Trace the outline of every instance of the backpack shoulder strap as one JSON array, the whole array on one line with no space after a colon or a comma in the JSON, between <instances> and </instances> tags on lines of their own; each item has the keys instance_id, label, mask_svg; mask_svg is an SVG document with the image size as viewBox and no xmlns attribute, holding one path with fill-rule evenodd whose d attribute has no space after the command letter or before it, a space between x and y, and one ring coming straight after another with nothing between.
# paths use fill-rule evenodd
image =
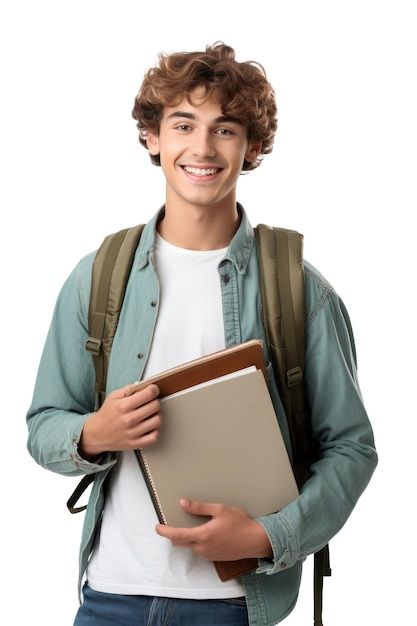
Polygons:
<instances>
[{"instance_id":1,"label":"backpack shoulder strap","mask_svg":"<svg viewBox=\"0 0 417 626\"><path fill-rule=\"evenodd\" d=\"M293 469L299 489L309 477L309 468L317 453L317 448L311 433L310 411L304 387L305 339L304 271L303 262L303 236L296 231L260 224L254 229L257 244L258 260L262 300L263 320L275 377L287 418L293 455ZM322 600L323 576L331 576L328 544L314 555L314 626L322 626Z\"/></svg>"},{"instance_id":2,"label":"backpack shoulder strap","mask_svg":"<svg viewBox=\"0 0 417 626\"><path fill-rule=\"evenodd\" d=\"M89 337L86 343L86 349L92 354L96 373L96 409L100 407L104 400L105 396L108 366L113 340L115 334L134 257L144 225L142 224L110 235L105 238L96 255L93 266L88 320L89 332Z\"/></svg>"},{"instance_id":3,"label":"backpack shoulder strap","mask_svg":"<svg viewBox=\"0 0 417 626\"><path fill-rule=\"evenodd\" d=\"M308 477L308 469L310 464L312 443L309 413L303 382L304 372L305 332L304 279L303 254L303 236L295 231L259 224L255 229L256 236L263 308L264 325L269 342L270 354L275 376L288 421L293 455L293 467L298 486L301 487Z\"/></svg>"},{"instance_id":4,"label":"backpack shoulder strap","mask_svg":"<svg viewBox=\"0 0 417 626\"><path fill-rule=\"evenodd\" d=\"M92 355L96 374L95 393L95 410L103 403L105 396L108 366L113 342L134 257L144 227L144 223L134 227L117 232L106 237L97 252L93 265L88 320L89 336L85 347ZM94 480L96 474L89 474L84 476L66 503L70 513L77 513L85 510L86 506L75 507L76 503L87 488Z\"/></svg>"}]
</instances>

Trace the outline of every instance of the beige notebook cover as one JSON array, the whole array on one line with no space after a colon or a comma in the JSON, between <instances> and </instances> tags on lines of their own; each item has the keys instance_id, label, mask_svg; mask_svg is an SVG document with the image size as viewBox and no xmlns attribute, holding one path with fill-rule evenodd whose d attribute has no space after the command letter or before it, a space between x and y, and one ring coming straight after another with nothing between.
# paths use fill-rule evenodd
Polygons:
<instances>
[{"instance_id":1,"label":"beige notebook cover","mask_svg":"<svg viewBox=\"0 0 417 626\"><path fill-rule=\"evenodd\" d=\"M188 527L200 524L210 518L192 516L184 511L179 503L181 497L225 504L243 508L252 518L278 511L298 496L298 491L289 460L263 373L260 369L241 375L161 399L161 410L163 422L157 442L139 453L141 465L146 472L163 522L173 526Z\"/></svg>"}]
</instances>

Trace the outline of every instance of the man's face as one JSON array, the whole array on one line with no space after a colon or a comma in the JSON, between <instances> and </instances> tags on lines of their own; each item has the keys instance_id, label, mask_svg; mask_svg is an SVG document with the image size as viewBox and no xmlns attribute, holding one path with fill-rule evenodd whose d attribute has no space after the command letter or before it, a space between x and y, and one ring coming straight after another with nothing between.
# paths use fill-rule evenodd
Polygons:
<instances>
[{"instance_id":1,"label":"man's face","mask_svg":"<svg viewBox=\"0 0 417 626\"><path fill-rule=\"evenodd\" d=\"M191 95L192 105L185 97L176 107L165 107L161 121L159 135L147 131L147 144L151 154L159 154L162 168L166 179L166 204L177 204L202 207L226 207L235 206L235 188L244 160L253 161L259 153L260 145L247 141L247 129L237 121L223 115L218 100L213 96L206 102L204 88L196 88Z\"/></svg>"}]
</instances>

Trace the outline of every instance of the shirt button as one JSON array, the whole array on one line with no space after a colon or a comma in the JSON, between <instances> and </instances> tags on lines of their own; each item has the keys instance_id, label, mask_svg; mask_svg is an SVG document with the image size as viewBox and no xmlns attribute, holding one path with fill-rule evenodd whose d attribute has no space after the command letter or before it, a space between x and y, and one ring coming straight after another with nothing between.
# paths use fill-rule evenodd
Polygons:
<instances>
[{"instance_id":1,"label":"shirt button","mask_svg":"<svg viewBox=\"0 0 417 626\"><path fill-rule=\"evenodd\" d=\"M157 303L156 301L152 301L151 304L152 307L154 307L158 304Z\"/></svg>"},{"instance_id":2,"label":"shirt button","mask_svg":"<svg viewBox=\"0 0 417 626\"><path fill-rule=\"evenodd\" d=\"M139 359L143 358L144 354L142 353L138 353L137 358L139 358Z\"/></svg>"},{"instance_id":3,"label":"shirt button","mask_svg":"<svg viewBox=\"0 0 417 626\"><path fill-rule=\"evenodd\" d=\"M281 569L285 569L287 566L287 564L284 560L280 565Z\"/></svg>"},{"instance_id":4,"label":"shirt button","mask_svg":"<svg viewBox=\"0 0 417 626\"><path fill-rule=\"evenodd\" d=\"M230 275L229 274L225 274L224 276L223 274L223 281L226 285L228 283L230 279Z\"/></svg>"}]
</instances>

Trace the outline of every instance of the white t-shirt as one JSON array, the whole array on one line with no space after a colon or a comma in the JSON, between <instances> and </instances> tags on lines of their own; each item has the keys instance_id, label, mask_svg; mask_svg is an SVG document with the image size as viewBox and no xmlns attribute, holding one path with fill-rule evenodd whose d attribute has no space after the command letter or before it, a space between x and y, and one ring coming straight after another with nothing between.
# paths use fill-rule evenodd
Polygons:
<instances>
[{"instance_id":1,"label":"white t-shirt","mask_svg":"<svg viewBox=\"0 0 417 626\"><path fill-rule=\"evenodd\" d=\"M237 578L222 583L212 563L197 556L188 548L175 546L167 539L159 536L154 528L158 520L144 480L133 452L123 452L119 462L110 477L100 533L87 569L88 585L95 590L112 593L150 595L195 599L225 598L245 595L244 588ZM158 314L149 356L144 373L145 378L169 368L225 347L221 292L218 265L225 255L228 248L206 251L197 251L180 248L164 240L156 232L155 251L155 264L160 286L160 298Z\"/></svg>"}]
</instances>

